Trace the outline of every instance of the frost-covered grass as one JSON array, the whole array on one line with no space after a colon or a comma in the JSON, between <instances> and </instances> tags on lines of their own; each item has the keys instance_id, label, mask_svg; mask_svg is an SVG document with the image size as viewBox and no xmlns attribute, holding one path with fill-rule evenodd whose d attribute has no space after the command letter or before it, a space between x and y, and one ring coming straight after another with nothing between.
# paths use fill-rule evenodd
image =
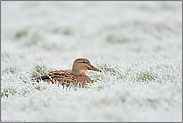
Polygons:
<instances>
[{"instance_id":1,"label":"frost-covered grass","mask_svg":"<svg viewBox=\"0 0 183 123\"><path fill-rule=\"evenodd\" d=\"M2 2L2 25L1 52L1 121L101 121L182 121L182 21L182 9L181 2L82 2ZM81 56L89 59L93 65L101 69L103 72L86 71L87 75L94 81L94 85L84 88L75 87L69 88L63 88L53 84L49 84L42 82L33 84L24 84L23 80L30 82L30 78L43 74L53 70L67 69L71 69L73 61Z\"/></svg>"}]
</instances>

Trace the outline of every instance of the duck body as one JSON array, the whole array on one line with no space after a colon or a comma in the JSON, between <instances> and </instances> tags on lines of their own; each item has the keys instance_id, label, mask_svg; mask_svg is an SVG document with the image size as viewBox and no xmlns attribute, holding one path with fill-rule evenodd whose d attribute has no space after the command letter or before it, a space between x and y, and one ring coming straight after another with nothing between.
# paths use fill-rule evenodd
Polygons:
<instances>
[{"instance_id":1,"label":"duck body","mask_svg":"<svg viewBox=\"0 0 183 123\"><path fill-rule=\"evenodd\" d=\"M72 82L73 85L78 85L78 83L81 87L81 85L83 86L87 84L88 83L93 83L91 79L86 75L74 75L72 74L72 70L60 70L56 71L53 71L45 75L39 76L32 79L33 81L40 82L42 79L45 83L46 82L54 84L57 84L57 82L59 86L61 84L62 86L66 85L66 87L70 86Z\"/></svg>"},{"instance_id":2,"label":"duck body","mask_svg":"<svg viewBox=\"0 0 183 123\"><path fill-rule=\"evenodd\" d=\"M54 84L58 83L59 86L61 84L63 86L65 85L67 87L71 85L78 85L83 87L89 83L93 83L93 82L85 73L86 70L90 70L99 71L101 72L101 70L97 68L96 68L90 64L89 60L88 60L84 58L79 58L75 60L73 64L72 70L61 70L49 72L48 74L39 76L32 79L33 81L40 82L42 79L45 83L46 82Z\"/></svg>"}]
</instances>

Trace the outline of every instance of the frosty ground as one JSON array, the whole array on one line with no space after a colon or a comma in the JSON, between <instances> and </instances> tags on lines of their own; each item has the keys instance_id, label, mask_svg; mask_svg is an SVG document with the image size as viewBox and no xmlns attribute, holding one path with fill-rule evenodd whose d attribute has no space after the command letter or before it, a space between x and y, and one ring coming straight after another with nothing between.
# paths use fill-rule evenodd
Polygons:
<instances>
[{"instance_id":1,"label":"frosty ground","mask_svg":"<svg viewBox=\"0 0 183 123\"><path fill-rule=\"evenodd\" d=\"M2 2L1 36L1 117L2 121L98 121L181 121L182 117L182 19L182 2L80 2L9 2ZM100 68L103 72L86 71L87 75L96 82L88 88L82 88L76 87L68 88L64 88L42 82L34 85L30 84L23 84L23 80L30 82L31 77L54 70L67 69L71 69L73 61L81 57L88 58L94 66Z\"/></svg>"}]
</instances>

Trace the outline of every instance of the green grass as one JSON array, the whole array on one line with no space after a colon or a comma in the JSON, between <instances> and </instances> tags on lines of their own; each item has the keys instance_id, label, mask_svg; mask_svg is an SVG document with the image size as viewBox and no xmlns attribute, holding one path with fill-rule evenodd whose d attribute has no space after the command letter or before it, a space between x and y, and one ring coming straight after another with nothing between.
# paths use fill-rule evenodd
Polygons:
<instances>
[{"instance_id":1,"label":"green grass","mask_svg":"<svg viewBox=\"0 0 183 123\"><path fill-rule=\"evenodd\" d=\"M28 33L27 34L27 30L23 29L25 30L21 30L16 33L15 37L18 38L26 37Z\"/></svg>"},{"instance_id":2,"label":"green grass","mask_svg":"<svg viewBox=\"0 0 183 123\"><path fill-rule=\"evenodd\" d=\"M11 73L12 74L19 70L18 68L14 67L9 67L5 69L1 72L4 73Z\"/></svg>"},{"instance_id":3,"label":"green grass","mask_svg":"<svg viewBox=\"0 0 183 123\"><path fill-rule=\"evenodd\" d=\"M157 78L156 75L151 74L153 73L147 72L139 72L141 73L137 74L137 82L140 81L153 81Z\"/></svg>"},{"instance_id":4,"label":"green grass","mask_svg":"<svg viewBox=\"0 0 183 123\"><path fill-rule=\"evenodd\" d=\"M1 98L5 96L6 97L10 96L11 95L15 95L17 92L16 88L9 87L7 88L3 88L5 89L1 90Z\"/></svg>"},{"instance_id":5,"label":"green grass","mask_svg":"<svg viewBox=\"0 0 183 123\"><path fill-rule=\"evenodd\" d=\"M34 32L28 35L30 36L27 37L27 41L23 44L26 46L30 46L35 45L39 42L40 36L35 32Z\"/></svg>"},{"instance_id":6,"label":"green grass","mask_svg":"<svg viewBox=\"0 0 183 123\"><path fill-rule=\"evenodd\" d=\"M99 66L99 68L103 71L101 72L108 73L111 75L116 76L120 76L121 74L120 75L120 70L117 69L118 66L113 67L112 65L102 64L104 65Z\"/></svg>"},{"instance_id":7,"label":"green grass","mask_svg":"<svg viewBox=\"0 0 183 123\"><path fill-rule=\"evenodd\" d=\"M63 28L54 28L53 31L52 29L53 33L60 33L58 34L62 33L60 34L69 35L67 36L74 34L73 29L70 27L67 27Z\"/></svg>"},{"instance_id":8,"label":"green grass","mask_svg":"<svg viewBox=\"0 0 183 123\"><path fill-rule=\"evenodd\" d=\"M74 33L73 32L71 28L66 28L61 32L66 35L70 35Z\"/></svg>"},{"instance_id":9,"label":"green grass","mask_svg":"<svg viewBox=\"0 0 183 123\"><path fill-rule=\"evenodd\" d=\"M33 32L27 29L21 29L23 30L17 31L17 33L15 35L15 39L19 40L22 39L26 40L24 44L22 45L25 46L31 46L37 44L40 38L40 35L36 32L33 31Z\"/></svg>"},{"instance_id":10,"label":"green grass","mask_svg":"<svg viewBox=\"0 0 183 123\"><path fill-rule=\"evenodd\" d=\"M8 91L10 90L6 89L3 89L3 91L1 91L1 98L4 97L8 97Z\"/></svg>"},{"instance_id":11,"label":"green grass","mask_svg":"<svg viewBox=\"0 0 183 123\"><path fill-rule=\"evenodd\" d=\"M106 40L107 42L112 43L121 43L122 44L130 41L130 39L122 37L117 36L119 35L110 34L108 36L107 34Z\"/></svg>"},{"instance_id":12,"label":"green grass","mask_svg":"<svg viewBox=\"0 0 183 123\"><path fill-rule=\"evenodd\" d=\"M44 75L50 72L55 70L56 69L48 68L47 68L45 64L43 62L40 64L36 64L34 68L34 72L33 70L31 77L33 78L41 75Z\"/></svg>"}]
</instances>

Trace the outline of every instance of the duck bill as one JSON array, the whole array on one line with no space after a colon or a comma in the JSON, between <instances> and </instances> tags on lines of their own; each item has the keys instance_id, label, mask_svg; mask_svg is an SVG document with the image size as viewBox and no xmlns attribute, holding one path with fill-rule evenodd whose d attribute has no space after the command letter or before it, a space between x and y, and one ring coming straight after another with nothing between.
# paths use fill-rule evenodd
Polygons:
<instances>
[{"instance_id":1,"label":"duck bill","mask_svg":"<svg viewBox=\"0 0 183 123\"><path fill-rule=\"evenodd\" d=\"M91 66L90 65L89 70L100 71L101 73L101 70L97 68L93 67L95 66Z\"/></svg>"}]
</instances>

